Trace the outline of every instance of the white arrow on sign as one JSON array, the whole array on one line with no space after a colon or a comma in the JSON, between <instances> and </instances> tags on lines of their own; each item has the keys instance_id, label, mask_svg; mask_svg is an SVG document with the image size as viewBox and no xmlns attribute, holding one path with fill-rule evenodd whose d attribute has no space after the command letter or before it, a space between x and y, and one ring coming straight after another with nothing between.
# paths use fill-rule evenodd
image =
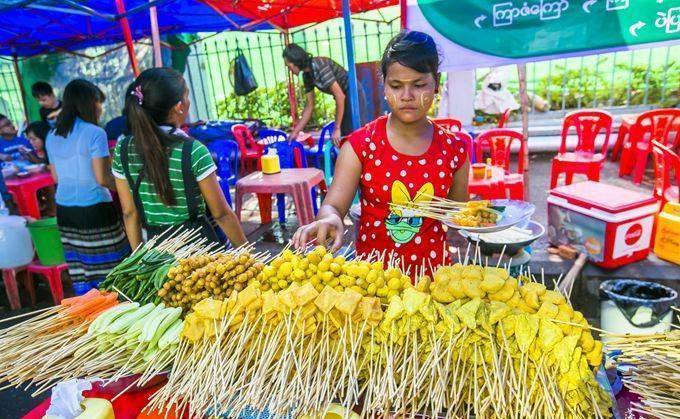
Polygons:
<instances>
[{"instance_id":1,"label":"white arrow on sign","mask_svg":"<svg viewBox=\"0 0 680 419\"><path fill-rule=\"evenodd\" d=\"M629 32L632 36L637 37L638 35L638 31L643 27L647 25L643 22L641 21L639 21L629 27Z\"/></svg>"},{"instance_id":2,"label":"white arrow on sign","mask_svg":"<svg viewBox=\"0 0 680 419\"><path fill-rule=\"evenodd\" d=\"M481 23L483 21L487 18L487 16L482 14L476 18L475 17L474 23L478 28L482 28Z\"/></svg>"},{"instance_id":3,"label":"white arrow on sign","mask_svg":"<svg viewBox=\"0 0 680 419\"><path fill-rule=\"evenodd\" d=\"M587 0L583 3L582 7L583 9L586 13L590 13L590 7L596 3L598 1L596 0Z\"/></svg>"}]
</instances>

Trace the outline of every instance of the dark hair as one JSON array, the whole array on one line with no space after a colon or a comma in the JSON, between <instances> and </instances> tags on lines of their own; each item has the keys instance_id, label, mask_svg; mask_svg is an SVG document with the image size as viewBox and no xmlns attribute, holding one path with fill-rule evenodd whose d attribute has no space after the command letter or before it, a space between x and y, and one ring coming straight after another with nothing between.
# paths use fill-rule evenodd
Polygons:
<instances>
[{"instance_id":1,"label":"dark hair","mask_svg":"<svg viewBox=\"0 0 680 419\"><path fill-rule=\"evenodd\" d=\"M72 131L76 118L78 117L85 121L93 124L97 124L96 103L105 102L105 95L95 84L83 79L74 79L66 85L63 93L62 104L62 110L57 119L55 127L55 133L60 136L65 137Z\"/></svg>"},{"instance_id":2,"label":"dark hair","mask_svg":"<svg viewBox=\"0 0 680 419\"><path fill-rule=\"evenodd\" d=\"M25 133L33 132L36 136L45 142L47 135L51 129L50 124L44 121L37 121L29 123L25 131Z\"/></svg>"},{"instance_id":3,"label":"dark hair","mask_svg":"<svg viewBox=\"0 0 680 419\"><path fill-rule=\"evenodd\" d=\"M53 95L54 93L52 86L48 83L44 81L38 81L32 85L31 90L32 96L35 98L39 98L40 96L44 96Z\"/></svg>"},{"instance_id":4,"label":"dark hair","mask_svg":"<svg viewBox=\"0 0 680 419\"><path fill-rule=\"evenodd\" d=\"M167 123L169 114L172 108L183 99L187 87L183 76L177 71L171 68L151 68L142 72L135 81L130 93L126 95L125 106L125 114L128 126L133 136L135 148L141 157L144 171L154 185L157 193L163 203L167 205L175 205L175 198L169 175L169 155L172 145L184 140L182 137L170 134L161 129L160 125Z\"/></svg>"},{"instance_id":5,"label":"dark hair","mask_svg":"<svg viewBox=\"0 0 680 419\"><path fill-rule=\"evenodd\" d=\"M6 115L2 114L0 114L0 120L5 119L9 119Z\"/></svg>"},{"instance_id":6,"label":"dark hair","mask_svg":"<svg viewBox=\"0 0 680 419\"><path fill-rule=\"evenodd\" d=\"M439 69L440 59L438 50L435 42L432 37L422 32L414 31L402 31L390 40L383 54L381 62L381 71L384 80L386 78L389 65L397 63L421 73L431 73L437 83L439 79Z\"/></svg>"},{"instance_id":7,"label":"dark hair","mask_svg":"<svg viewBox=\"0 0 680 419\"><path fill-rule=\"evenodd\" d=\"M283 52L283 58L296 66L301 70L302 70L311 66L312 55L298 45L293 43L286 46Z\"/></svg>"}]
</instances>

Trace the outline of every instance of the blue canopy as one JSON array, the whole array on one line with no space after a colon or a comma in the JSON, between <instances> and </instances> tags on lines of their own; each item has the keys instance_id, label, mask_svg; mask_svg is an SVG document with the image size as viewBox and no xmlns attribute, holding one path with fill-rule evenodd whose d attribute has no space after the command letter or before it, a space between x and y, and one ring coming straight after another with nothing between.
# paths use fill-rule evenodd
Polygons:
<instances>
[{"instance_id":1,"label":"blue canopy","mask_svg":"<svg viewBox=\"0 0 680 419\"><path fill-rule=\"evenodd\" d=\"M138 39L150 36L149 7L153 4L157 9L160 34L210 32L245 29L253 30L272 29L270 25L265 22L250 19L237 14L217 12L206 4L197 0L125 0L126 14L122 15L118 14L115 0L5 0L0 3L0 55L15 55L24 57L54 52L79 50L88 47L121 43L124 39L119 19L124 16L128 19L133 38Z\"/></svg>"}]
</instances>

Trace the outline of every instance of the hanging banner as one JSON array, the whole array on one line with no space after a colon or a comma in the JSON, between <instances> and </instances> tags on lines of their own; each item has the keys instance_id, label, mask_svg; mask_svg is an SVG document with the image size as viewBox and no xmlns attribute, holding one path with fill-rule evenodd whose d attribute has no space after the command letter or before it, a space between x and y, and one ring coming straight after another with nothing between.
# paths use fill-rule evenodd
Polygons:
<instances>
[{"instance_id":1,"label":"hanging banner","mask_svg":"<svg viewBox=\"0 0 680 419\"><path fill-rule=\"evenodd\" d=\"M433 36L441 49L443 57L443 70L458 70L493 66L569 56L590 54L680 42L680 0L407 0L407 28L425 32Z\"/></svg>"}]
</instances>

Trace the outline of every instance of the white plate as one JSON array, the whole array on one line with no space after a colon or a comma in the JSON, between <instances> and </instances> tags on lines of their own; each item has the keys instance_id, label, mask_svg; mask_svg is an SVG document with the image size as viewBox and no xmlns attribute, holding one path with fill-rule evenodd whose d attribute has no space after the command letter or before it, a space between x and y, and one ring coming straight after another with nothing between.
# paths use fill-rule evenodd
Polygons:
<instances>
[{"instance_id":1,"label":"white plate","mask_svg":"<svg viewBox=\"0 0 680 419\"><path fill-rule=\"evenodd\" d=\"M507 229L524 221L530 218L535 211L535 205L525 201L502 199L491 201L491 206L501 207L505 207L501 218L496 225L485 227L470 227L460 226L450 221L442 222L446 225L457 230L464 230L471 233L488 233L500 231Z\"/></svg>"}]
</instances>

